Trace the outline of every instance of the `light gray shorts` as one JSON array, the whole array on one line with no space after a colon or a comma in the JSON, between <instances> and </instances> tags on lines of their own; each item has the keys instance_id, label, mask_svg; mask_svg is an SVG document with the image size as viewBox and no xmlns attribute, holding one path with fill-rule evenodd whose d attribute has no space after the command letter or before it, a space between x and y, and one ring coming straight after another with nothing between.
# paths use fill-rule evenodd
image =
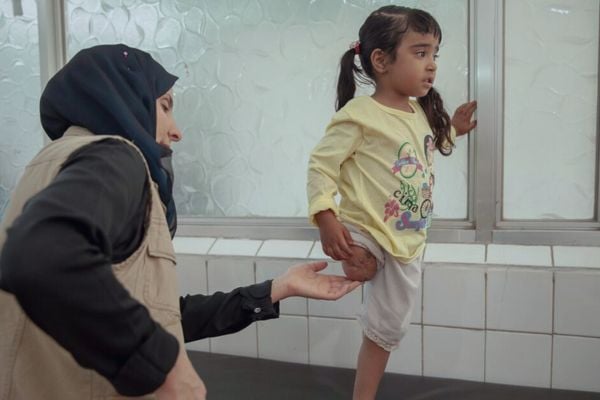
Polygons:
<instances>
[{"instance_id":1,"label":"light gray shorts","mask_svg":"<svg viewBox=\"0 0 600 400\"><path fill-rule=\"evenodd\" d=\"M377 243L371 235L350 224L345 223L355 244L365 248L371 252L377 260L378 270L374 278L366 283L365 288L364 302L357 318L366 336L386 351L391 351L397 348L409 325L412 311L416 300L421 278L421 256L409 263L402 263L392 256Z\"/></svg>"}]
</instances>

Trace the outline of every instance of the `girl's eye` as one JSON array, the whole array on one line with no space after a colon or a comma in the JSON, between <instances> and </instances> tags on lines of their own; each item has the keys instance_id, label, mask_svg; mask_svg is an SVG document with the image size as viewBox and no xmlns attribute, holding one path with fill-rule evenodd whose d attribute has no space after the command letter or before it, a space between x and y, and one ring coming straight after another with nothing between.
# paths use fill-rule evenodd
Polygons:
<instances>
[{"instance_id":1,"label":"girl's eye","mask_svg":"<svg viewBox=\"0 0 600 400\"><path fill-rule=\"evenodd\" d=\"M419 51L421 52L417 52L417 55L420 57L425 57L425 52L423 51Z\"/></svg>"}]
</instances>

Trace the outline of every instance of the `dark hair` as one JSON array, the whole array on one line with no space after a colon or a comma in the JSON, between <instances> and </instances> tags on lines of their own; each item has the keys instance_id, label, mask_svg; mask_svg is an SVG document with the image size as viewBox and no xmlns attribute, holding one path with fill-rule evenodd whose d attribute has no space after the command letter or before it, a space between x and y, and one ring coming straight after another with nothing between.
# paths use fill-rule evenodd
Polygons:
<instances>
[{"instance_id":1,"label":"dark hair","mask_svg":"<svg viewBox=\"0 0 600 400\"><path fill-rule=\"evenodd\" d=\"M359 30L359 56L361 67L355 64L355 47L351 48L344 53L340 61L340 71L337 88L337 95L336 110L340 109L353 98L356 90L356 81L374 85L375 77L370 57L373 50L380 49L395 60L396 50L400 46L403 35L409 31L424 34L431 34L442 42L442 34L440 26L430 14L422 10L394 5L388 5L380 8L369 15ZM432 87L426 95L417 99L424 111L435 138L435 145L443 155L450 155L453 143L450 136L451 119L444 108L442 99L438 92Z\"/></svg>"}]
</instances>

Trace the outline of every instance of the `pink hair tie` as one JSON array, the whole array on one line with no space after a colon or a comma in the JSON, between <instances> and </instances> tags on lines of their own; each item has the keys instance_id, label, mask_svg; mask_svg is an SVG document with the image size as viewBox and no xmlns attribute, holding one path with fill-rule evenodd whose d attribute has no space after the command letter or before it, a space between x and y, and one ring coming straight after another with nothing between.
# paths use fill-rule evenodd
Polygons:
<instances>
[{"instance_id":1,"label":"pink hair tie","mask_svg":"<svg viewBox=\"0 0 600 400\"><path fill-rule=\"evenodd\" d=\"M360 41L358 40L353 42L352 42L349 47L350 49L354 49L355 54L358 55L360 54Z\"/></svg>"}]
</instances>

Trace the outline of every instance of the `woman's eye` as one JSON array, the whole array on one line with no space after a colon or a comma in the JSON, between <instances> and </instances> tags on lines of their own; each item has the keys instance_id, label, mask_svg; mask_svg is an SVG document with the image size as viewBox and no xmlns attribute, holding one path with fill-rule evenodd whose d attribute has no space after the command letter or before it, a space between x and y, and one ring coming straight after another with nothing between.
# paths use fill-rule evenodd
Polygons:
<instances>
[{"instance_id":1,"label":"woman's eye","mask_svg":"<svg viewBox=\"0 0 600 400\"><path fill-rule=\"evenodd\" d=\"M420 57L425 57L425 52L423 51L419 52L417 52L417 55Z\"/></svg>"}]
</instances>

